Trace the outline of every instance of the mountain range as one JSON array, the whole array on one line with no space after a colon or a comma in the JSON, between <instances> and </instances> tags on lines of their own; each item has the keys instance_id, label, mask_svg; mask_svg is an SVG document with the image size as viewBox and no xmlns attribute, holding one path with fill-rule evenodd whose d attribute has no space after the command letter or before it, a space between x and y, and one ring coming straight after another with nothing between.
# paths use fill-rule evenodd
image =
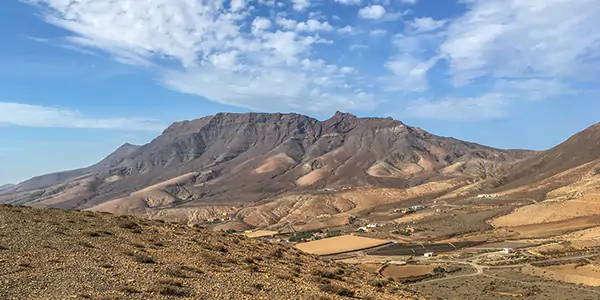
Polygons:
<instances>
[{"instance_id":1,"label":"mountain range","mask_svg":"<svg viewBox=\"0 0 600 300\"><path fill-rule=\"evenodd\" d=\"M323 121L297 114L277 114L255 113L240 114L222 113L195 120L174 123L148 144L141 146L126 144L95 165L85 168L39 176L16 185L0 189L0 203L68 209L106 211L121 214L132 214L191 223L199 223L226 215L231 223L241 228L280 226L287 224L313 224L317 227L342 222L350 215L357 215L376 207L413 199L462 197L486 192L522 194L531 197L544 198L556 185L546 184L544 188L518 188L532 185L567 171L595 161L600 157L600 125L595 125L549 151L503 150L432 134L390 118L359 118L353 115L339 112Z\"/></svg>"}]
</instances>

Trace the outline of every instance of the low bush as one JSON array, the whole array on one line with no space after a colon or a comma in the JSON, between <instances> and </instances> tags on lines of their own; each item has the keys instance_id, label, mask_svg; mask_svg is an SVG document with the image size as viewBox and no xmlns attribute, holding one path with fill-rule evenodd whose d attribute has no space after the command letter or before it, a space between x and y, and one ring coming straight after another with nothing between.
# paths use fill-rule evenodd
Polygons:
<instances>
[{"instance_id":1,"label":"low bush","mask_svg":"<svg viewBox=\"0 0 600 300\"><path fill-rule=\"evenodd\" d=\"M354 297L355 293L355 292L349 289L339 285L333 284L329 283L331 284L325 284L320 287L321 291L329 293L338 295L344 297Z\"/></svg>"}]
</instances>

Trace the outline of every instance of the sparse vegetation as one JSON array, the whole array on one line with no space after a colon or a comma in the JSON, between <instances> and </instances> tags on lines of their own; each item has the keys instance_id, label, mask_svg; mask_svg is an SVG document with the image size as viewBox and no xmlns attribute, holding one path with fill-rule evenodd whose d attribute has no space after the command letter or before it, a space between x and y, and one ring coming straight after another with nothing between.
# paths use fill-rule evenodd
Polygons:
<instances>
[{"instance_id":1,"label":"sparse vegetation","mask_svg":"<svg viewBox=\"0 0 600 300\"><path fill-rule=\"evenodd\" d=\"M138 229L140 229L140 226L136 223L130 220L120 220L117 225L119 228L135 230Z\"/></svg>"},{"instance_id":2,"label":"sparse vegetation","mask_svg":"<svg viewBox=\"0 0 600 300\"><path fill-rule=\"evenodd\" d=\"M329 231L326 233L326 237L328 238L332 237L341 236L342 234L341 230L335 230L333 231Z\"/></svg>"},{"instance_id":3,"label":"sparse vegetation","mask_svg":"<svg viewBox=\"0 0 600 300\"><path fill-rule=\"evenodd\" d=\"M306 231L302 232L298 232L296 233L292 236L289 239L290 242L304 242L313 237L314 233L313 231Z\"/></svg>"},{"instance_id":4,"label":"sparse vegetation","mask_svg":"<svg viewBox=\"0 0 600 300\"><path fill-rule=\"evenodd\" d=\"M125 251L124 253L125 255L133 258L136 262L144 264L152 264L156 263L154 259L151 257L146 255L139 252Z\"/></svg>"},{"instance_id":5,"label":"sparse vegetation","mask_svg":"<svg viewBox=\"0 0 600 300\"><path fill-rule=\"evenodd\" d=\"M148 291L150 292L157 293L164 296L179 297L188 297L189 293L185 290L184 289L177 286L168 285L159 283L160 284L157 284Z\"/></svg>"},{"instance_id":6,"label":"sparse vegetation","mask_svg":"<svg viewBox=\"0 0 600 300\"><path fill-rule=\"evenodd\" d=\"M109 299L119 298L170 299L185 297L195 299L252 299L262 296L266 299L326 299L326 293L333 299L348 294L343 290L321 291L321 285L333 284L360 291L372 295L377 299L391 299L391 295L367 284L374 276L331 261L322 260L316 256L306 255L298 250L284 245L242 238L227 234L223 236L208 229L198 229L180 225L148 221L140 234L131 234L132 226L119 227L124 220L138 224L142 223L136 218L120 218L105 214L98 214L92 219L80 212L51 210L35 211L40 223L20 223L21 219L27 218L32 210L28 208L19 208L22 212L14 214L11 207L0 207L0 217L4 219L2 235L1 267L6 269L5 277L8 281L0 286L0 294L13 298L34 299L42 293L53 299L64 299L77 295L84 295L88 298ZM50 225L49 220L63 225L68 218L77 224L66 229L63 235L54 234L57 226ZM31 285L28 278L39 278L39 285ZM87 231L100 233L101 237L86 235ZM227 286L227 289L212 290L212 286ZM89 222L80 222L79 218L87 218ZM94 278L93 285L86 279ZM261 280L248 281L248 277ZM103 232L115 232L109 236Z\"/></svg>"},{"instance_id":7,"label":"sparse vegetation","mask_svg":"<svg viewBox=\"0 0 600 300\"><path fill-rule=\"evenodd\" d=\"M345 297L354 297L355 293L355 292L349 289L339 285L328 283L330 284L325 284L321 286L321 290L328 293L334 294Z\"/></svg>"}]
</instances>

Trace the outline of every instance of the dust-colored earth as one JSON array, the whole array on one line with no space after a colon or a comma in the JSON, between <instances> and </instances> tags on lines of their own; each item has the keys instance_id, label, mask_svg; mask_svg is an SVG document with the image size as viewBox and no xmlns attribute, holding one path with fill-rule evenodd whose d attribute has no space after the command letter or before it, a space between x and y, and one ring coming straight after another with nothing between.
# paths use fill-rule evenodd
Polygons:
<instances>
[{"instance_id":1,"label":"dust-colored earth","mask_svg":"<svg viewBox=\"0 0 600 300\"><path fill-rule=\"evenodd\" d=\"M405 279L413 277L418 277L426 275L431 274L437 265L389 265L383 269L382 274L384 276L396 279Z\"/></svg>"},{"instance_id":2,"label":"dust-colored earth","mask_svg":"<svg viewBox=\"0 0 600 300\"><path fill-rule=\"evenodd\" d=\"M567 264L563 265L546 267L527 267L523 269L525 273L550 279L560 281L591 286L600 286L600 265L594 264L579 265L577 264Z\"/></svg>"},{"instance_id":3,"label":"dust-colored earth","mask_svg":"<svg viewBox=\"0 0 600 300\"><path fill-rule=\"evenodd\" d=\"M297 244L296 247L305 252L320 255L330 255L366 249L389 244L391 241L368 238L364 237L347 235L348 236L340 236L303 243Z\"/></svg>"},{"instance_id":4,"label":"dust-colored earth","mask_svg":"<svg viewBox=\"0 0 600 300\"><path fill-rule=\"evenodd\" d=\"M322 260L285 245L267 243L242 236L215 232L211 230L130 217L119 217L102 213L35 209L23 207L0 206L0 299L66 299L70 298L91 299L171 299L179 298L196 299L343 299L342 295L365 299L413 299L415 295L398 289L397 285L375 275L345 264ZM383 288L375 288L368 282L387 282Z\"/></svg>"}]
</instances>

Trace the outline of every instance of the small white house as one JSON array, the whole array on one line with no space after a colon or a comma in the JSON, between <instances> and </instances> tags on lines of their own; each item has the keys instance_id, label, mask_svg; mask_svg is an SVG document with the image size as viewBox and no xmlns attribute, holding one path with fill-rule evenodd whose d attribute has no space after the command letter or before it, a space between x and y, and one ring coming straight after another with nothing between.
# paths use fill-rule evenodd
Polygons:
<instances>
[{"instance_id":1,"label":"small white house","mask_svg":"<svg viewBox=\"0 0 600 300\"><path fill-rule=\"evenodd\" d=\"M379 225L376 223L372 223L374 224L369 224L365 227L370 228L375 228Z\"/></svg>"},{"instance_id":2,"label":"small white house","mask_svg":"<svg viewBox=\"0 0 600 300\"><path fill-rule=\"evenodd\" d=\"M513 248L503 248L503 251L502 252L506 254L514 253L515 251L515 249Z\"/></svg>"},{"instance_id":3,"label":"small white house","mask_svg":"<svg viewBox=\"0 0 600 300\"><path fill-rule=\"evenodd\" d=\"M434 252L426 252L425 254L424 252L424 257L432 257L434 256Z\"/></svg>"}]
</instances>

